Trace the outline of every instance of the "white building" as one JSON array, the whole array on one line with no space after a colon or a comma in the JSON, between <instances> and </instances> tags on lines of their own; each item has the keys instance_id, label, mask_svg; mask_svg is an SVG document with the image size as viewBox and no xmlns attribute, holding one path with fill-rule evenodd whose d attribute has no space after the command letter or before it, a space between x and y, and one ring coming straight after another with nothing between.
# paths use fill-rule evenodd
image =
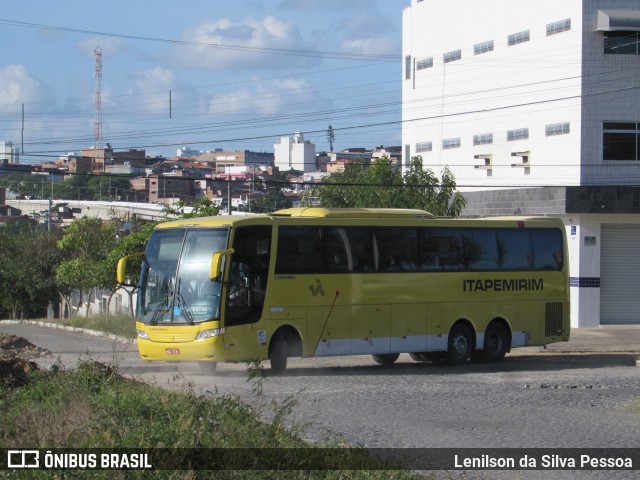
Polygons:
<instances>
[{"instance_id":1,"label":"white building","mask_svg":"<svg viewBox=\"0 0 640 480\"><path fill-rule=\"evenodd\" d=\"M20 156L20 150L18 147L14 147L12 141L0 141L0 163L4 161L11 163L18 164Z\"/></svg>"},{"instance_id":2,"label":"white building","mask_svg":"<svg viewBox=\"0 0 640 480\"><path fill-rule=\"evenodd\" d=\"M193 148L186 146L180 148L176 150L176 156L181 157L193 157L198 156L204 153L203 151L193 149Z\"/></svg>"},{"instance_id":3,"label":"white building","mask_svg":"<svg viewBox=\"0 0 640 480\"><path fill-rule=\"evenodd\" d=\"M640 284L640 197L636 188L640 183L640 0L484 0L413 0L403 15L403 165L413 156L422 155L425 165L437 171L448 165L468 200L467 215L524 214L554 214L564 219L569 238L573 326L594 326L607 323L640 323L640 298L636 286Z\"/></svg>"},{"instance_id":4,"label":"white building","mask_svg":"<svg viewBox=\"0 0 640 480\"><path fill-rule=\"evenodd\" d=\"M302 133L296 132L293 137L281 137L280 143L274 145L275 166L281 171L298 170L306 173L316 171L315 158L315 144L309 141L305 141Z\"/></svg>"}]
</instances>

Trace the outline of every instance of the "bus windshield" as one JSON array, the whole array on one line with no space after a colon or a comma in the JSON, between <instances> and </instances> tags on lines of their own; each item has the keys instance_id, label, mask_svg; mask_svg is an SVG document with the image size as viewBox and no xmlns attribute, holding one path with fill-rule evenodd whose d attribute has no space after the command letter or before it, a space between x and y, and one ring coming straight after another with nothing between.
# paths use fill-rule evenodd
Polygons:
<instances>
[{"instance_id":1,"label":"bus windshield","mask_svg":"<svg viewBox=\"0 0 640 480\"><path fill-rule=\"evenodd\" d=\"M137 317L139 321L153 325L161 323L184 324L191 324L215 319L219 319L221 283L210 280L210 269L212 253L226 248L229 232L228 228L187 228L158 229L152 234L147 247L141 273L137 306Z\"/></svg>"}]
</instances>

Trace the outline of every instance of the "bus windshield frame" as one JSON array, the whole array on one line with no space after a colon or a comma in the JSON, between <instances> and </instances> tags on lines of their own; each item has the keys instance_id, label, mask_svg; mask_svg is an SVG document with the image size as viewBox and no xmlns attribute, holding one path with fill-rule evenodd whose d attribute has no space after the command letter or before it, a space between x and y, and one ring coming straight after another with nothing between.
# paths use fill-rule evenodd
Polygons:
<instances>
[{"instance_id":1,"label":"bus windshield frame","mask_svg":"<svg viewBox=\"0 0 640 480\"><path fill-rule=\"evenodd\" d=\"M229 241L229 227L202 227L184 226L186 227L165 228L154 231L147 246L140 276L136 313L137 320L150 325L167 324L177 325L194 324L220 319L222 281L210 279L210 269L212 256L215 252L226 249Z\"/></svg>"}]
</instances>

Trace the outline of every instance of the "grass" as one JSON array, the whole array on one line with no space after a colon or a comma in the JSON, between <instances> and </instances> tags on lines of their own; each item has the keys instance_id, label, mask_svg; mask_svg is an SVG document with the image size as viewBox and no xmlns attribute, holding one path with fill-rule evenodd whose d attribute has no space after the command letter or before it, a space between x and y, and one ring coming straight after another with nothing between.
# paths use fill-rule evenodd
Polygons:
<instances>
[{"instance_id":1,"label":"grass","mask_svg":"<svg viewBox=\"0 0 640 480\"><path fill-rule=\"evenodd\" d=\"M61 319L43 319L42 321L50 323L55 323L63 325L94 330L102 332L110 333L130 339L136 338L135 325L135 319L128 315L115 315L98 314L87 317L77 315L71 318Z\"/></svg>"},{"instance_id":2,"label":"grass","mask_svg":"<svg viewBox=\"0 0 640 480\"><path fill-rule=\"evenodd\" d=\"M299 429L286 426L286 418L296 404L293 396L278 404L270 404L271 420L263 421L266 405L262 396L264 376L257 365L249 366L249 380L253 382L259 401L249 404L236 397L217 395L196 395L192 386L186 383L180 389L171 391L122 377L111 367L95 362L81 362L76 369L55 372L36 370L28 373L27 380L21 387L0 383L0 448L70 448L77 449L134 448L169 449L162 458L154 457L154 464L193 459L194 452L209 455L217 455L236 470L200 470L120 471L94 470L20 471L19 478L160 478L183 479L210 478L256 479L260 478L325 479L385 479L410 480L421 478L409 471L381 469L396 467L381 463L362 449L345 448L342 442L311 446L301 439ZM253 464L260 466L275 465L292 455L294 470L248 470ZM16 472L0 471L0 478L14 478ZM260 449L249 453L245 450L224 449L251 448Z\"/></svg>"},{"instance_id":3,"label":"grass","mask_svg":"<svg viewBox=\"0 0 640 480\"><path fill-rule=\"evenodd\" d=\"M413 480L421 477L411 472L399 470L383 470L388 466L370 456L364 449L351 448L338 437L321 444L310 445L301 439L305 429L302 425L287 426L287 418L298 402L293 395L278 403L266 404L263 395L265 377L260 362L248 363L247 370L253 393L258 401L249 404L236 397L212 395L200 396L195 394L192 386L185 382L181 389L173 391L123 378L113 368L94 362L83 362L74 370L51 372L38 371L30 373L28 384L19 388L0 387L0 448L97 448L172 449L169 455L192 454L194 448L221 450L255 448L255 461L265 467L268 463L281 461L284 452L294 452L294 460L303 462L300 467L323 466L323 470L266 471L262 470L208 471L130 471L123 473L92 471L90 478L169 478L174 479L213 478L256 479L260 478L367 479L384 479ZM78 316L68 319L50 319L44 321L111 333L128 338L135 338L135 320L127 315L101 315ZM31 478L84 478L79 471L65 471L63 475L50 475L51 472L33 471L26 475ZM230 459L233 465L246 465L246 450L222 450L227 460L231 452L239 452L245 457ZM13 478L9 473L0 471L0 478Z\"/></svg>"}]
</instances>

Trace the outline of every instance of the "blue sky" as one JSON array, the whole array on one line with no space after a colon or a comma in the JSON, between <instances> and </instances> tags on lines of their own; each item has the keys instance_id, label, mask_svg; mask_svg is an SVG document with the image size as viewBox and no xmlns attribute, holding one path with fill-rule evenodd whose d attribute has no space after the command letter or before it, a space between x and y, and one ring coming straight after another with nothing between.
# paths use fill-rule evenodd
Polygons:
<instances>
[{"instance_id":1,"label":"blue sky","mask_svg":"<svg viewBox=\"0 0 640 480\"><path fill-rule=\"evenodd\" d=\"M304 0L168 1L25 0L21 2L5 2L0 13L0 139L24 145L23 162L40 162L93 145L95 110L94 49L102 50L102 80L101 84L103 139L116 149L145 148L148 154L174 155L177 148L187 146L201 150L213 149L271 151L279 136L302 130L318 151L329 149L325 131L330 124L335 130L335 149L400 144L401 56L401 17L408 0ZM22 107L24 103L25 124L22 132Z\"/></svg>"}]
</instances>

